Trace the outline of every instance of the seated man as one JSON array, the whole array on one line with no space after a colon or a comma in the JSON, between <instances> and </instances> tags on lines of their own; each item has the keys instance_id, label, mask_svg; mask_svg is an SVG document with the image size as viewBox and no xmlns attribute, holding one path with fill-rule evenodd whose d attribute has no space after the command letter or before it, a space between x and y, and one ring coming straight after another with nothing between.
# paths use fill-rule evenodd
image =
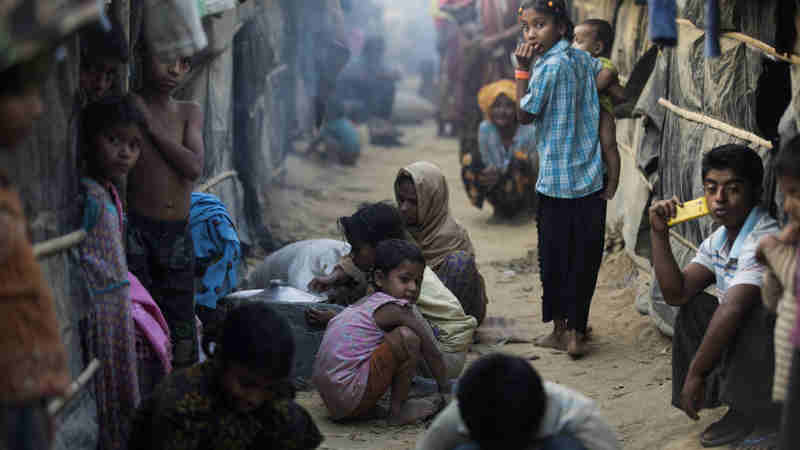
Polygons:
<instances>
[{"instance_id":1,"label":"seated man","mask_svg":"<svg viewBox=\"0 0 800 450\"><path fill-rule=\"evenodd\" d=\"M655 202L650 209L652 257L656 278L668 304L681 307L676 320L672 354L673 374L673 405L683 410L691 419L698 420L698 410L726 405L730 408L723 419L709 426L701 436L701 443L706 447L723 445L743 438L753 430L759 419L777 424L777 411L770 398L774 367L773 331L775 319L768 315L761 301L760 287L765 269L756 259L755 252L759 239L766 234L778 231L777 223L758 204L762 189L763 167L760 157L749 148L739 145L726 145L712 149L703 157L702 174L706 201L713 221L721 226L702 243L696 257L681 272L670 249L667 221L676 215L676 208L680 203L677 198ZM715 283L721 294L719 299L703 293L704 289Z\"/></svg>"},{"instance_id":2,"label":"seated man","mask_svg":"<svg viewBox=\"0 0 800 450\"><path fill-rule=\"evenodd\" d=\"M493 354L477 360L465 373L459 381L455 400L439 414L417 445L417 450L468 450L491 449L519 450L531 448L545 450L613 450L622 448L613 430L603 419L593 401L575 391L551 382L543 382L534 368L521 357Z\"/></svg>"},{"instance_id":3,"label":"seated man","mask_svg":"<svg viewBox=\"0 0 800 450\"><path fill-rule=\"evenodd\" d=\"M130 450L186 449L231 450L266 449L315 449L321 443L322 437L310 415L292 399L294 392L288 380L294 355L295 347L289 324L265 304L253 303L238 308L229 313L222 328L221 351L209 360L193 367L172 373L159 386L150 398L140 407L132 426Z\"/></svg>"}]
</instances>

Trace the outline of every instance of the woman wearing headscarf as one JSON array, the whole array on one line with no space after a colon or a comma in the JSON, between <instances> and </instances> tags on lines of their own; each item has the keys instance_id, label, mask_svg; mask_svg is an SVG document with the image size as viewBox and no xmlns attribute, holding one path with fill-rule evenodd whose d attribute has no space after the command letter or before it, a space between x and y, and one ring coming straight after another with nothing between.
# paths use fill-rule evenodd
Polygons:
<instances>
[{"instance_id":1,"label":"woman wearing headscarf","mask_svg":"<svg viewBox=\"0 0 800 450\"><path fill-rule=\"evenodd\" d=\"M444 175L438 167L428 162L415 162L400 170L395 182L396 199L408 230L424 254L427 264L445 285L458 299L466 313L476 318L480 325L486 314L487 299L484 280L477 268L474 249L467 232L451 215L449 207L449 192Z\"/></svg>"},{"instance_id":2,"label":"woman wearing headscarf","mask_svg":"<svg viewBox=\"0 0 800 450\"><path fill-rule=\"evenodd\" d=\"M492 204L496 215L509 218L520 212L530 211L535 208L536 195L535 184L538 168L538 156L535 151L533 129L531 125L520 125L517 120L515 106L517 99L515 82L509 80L502 80L483 86L478 95L478 103L484 115L484 121L480 123L478 131L478 154L467 154L462 157L462 179L471 202L477 207L481 209L485 198Z\"/></svg>"}]
</instances>

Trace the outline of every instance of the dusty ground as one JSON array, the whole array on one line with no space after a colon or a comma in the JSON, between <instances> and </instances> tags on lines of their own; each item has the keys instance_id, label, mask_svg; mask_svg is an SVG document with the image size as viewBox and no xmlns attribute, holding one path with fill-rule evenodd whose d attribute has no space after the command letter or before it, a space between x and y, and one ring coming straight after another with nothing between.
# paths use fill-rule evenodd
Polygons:
<instances>
[{"instance_id":1,"label":"dusty ground","mask_svg":"<svg viewBox=\"0 0 800 450\"><path fill-rule=\"evenodd\" d=\"M490 220L491 206L479 211L469 204L460 181L456 141L436 139L434 125L430 122L421 126L404 128L407 146L398 148L367 148L355 168L346 168L292 156L288 163L288 174L276 191L274 205L269 215L276 235L285 240L328 237L342 238L336 227L336 218L353 212L361 202L393 199L392 184L398 168L418 160L429 160L443 168L448 180L452 213L469 231L477 252L479 266L487 280L490 303L488 316L503 316L516 319L518 327L532 337L544 335L550 328L541 322L540 284L536 266L524 263L527 258L536 254L536 230L534 222L497 224ZM677 449L700 448L696 438L702 429L721 414L720 410L703 412L701 422L695 423L669 405L671 384L670 341L633 308L637 285L649 282L635 267L624 253L606 255L590 316L594 332L590 356L575 362L565 354L524 344L509 344L495 349L536 359L532 362L544 377L583 392L599 403L610 423L616 426L625 449ZM300 402L310 410L326 437L322 449L413 449L417 438L424 430L424 425L390 429L380 422L341 425L332 423L318 395L305 393L300 395ZM493 349L481 344L475 349L482 352ZM478 353L470 353L471 360L478 357Z\"/></svg>"}]
</instances>

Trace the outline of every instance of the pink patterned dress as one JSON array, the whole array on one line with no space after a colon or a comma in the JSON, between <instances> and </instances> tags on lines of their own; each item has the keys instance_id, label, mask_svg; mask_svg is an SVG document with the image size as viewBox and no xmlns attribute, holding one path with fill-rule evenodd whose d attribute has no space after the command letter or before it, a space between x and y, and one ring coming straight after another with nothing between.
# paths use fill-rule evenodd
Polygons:
<instances>
[{"instance_id":1,"label":"pink patterned dress","mask_svg":"<svg viewBox=\"0 0 800 450\"><path fill-rule=\"evenodd\" d=\"M375 311L386 304L394 303L407 308L409 303L379 292L362 299L336 315L328 324L315 363L312 380L333 418L338 419L347 417L358 408L367 386L370 366L369 362L373 352L378 348L385 338L385 332L379 328L374 318Z\"/></svg>"},{"instance_id":2,"label":"pink patterned dress","mask_svg":"<svg viewBox=\"0 0 800 450\"><path fill-rule=\"evenodd\" d=\"M84 179L82 183L86 192L87 215L91 217L88 236L78 248L81 269L91 304L90 313L80 322L86 360L96 358L102 363L100 371L93 378L97 403L99 428L99 449L104 450L126 449L132 416L140 401L135 343L134 324L131 313L127 264L123 246L122 217L116 192L112 186L105 187L92 180Z\"/></svg>"}]
</instances>

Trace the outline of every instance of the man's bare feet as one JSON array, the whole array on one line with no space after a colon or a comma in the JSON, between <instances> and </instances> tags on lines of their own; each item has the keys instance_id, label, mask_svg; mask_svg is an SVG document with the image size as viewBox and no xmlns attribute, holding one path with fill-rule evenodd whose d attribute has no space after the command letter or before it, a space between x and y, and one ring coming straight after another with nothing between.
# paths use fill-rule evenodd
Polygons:
<instances>
[{"instance_id":1,"label":"man's bare feet","mask_svg":"<svg viewBox=\"0 0 800 450\"><path fill-rule=\"evenodd\" d=\"M391 414L387 419L387 423L394 426L405 425L414 423L418 421L423 420L437 413L441 408L441 399L437 396L430 396L424 398L407 400L396 414Z\"/></svg>"},{"instance_id":2,"label":"man's bare feet","mask_svg":"<svg viewBox=\"0 0 800 450\"><path fill-rule=\"evenodd\" d=\"M568 333L567 353L573 358L579 358L585 355L587 351L585 341L585 337L583 333L578 332L574 330L570 330Z\"/></svg>"},{"instance_id":3,"label":"man's bare feet","mask_svg":"<svg viewBox=\"0 0 800 450\"><path fill-rule=\"evenodd\" d=\"M565 331L553 331L550 335L540 338L535 341L534 345L541 347L550 348L565 351L567 350L567 343L565 339Z\"/></svg>"}]
</instances>

